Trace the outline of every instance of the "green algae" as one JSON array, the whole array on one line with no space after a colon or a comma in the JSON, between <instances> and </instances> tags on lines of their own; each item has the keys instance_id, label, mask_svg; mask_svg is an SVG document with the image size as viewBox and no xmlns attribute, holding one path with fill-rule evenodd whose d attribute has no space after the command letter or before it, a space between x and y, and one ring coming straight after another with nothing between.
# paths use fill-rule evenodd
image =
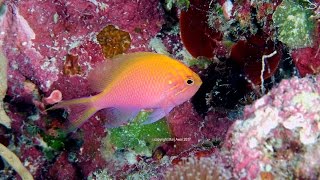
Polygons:
<instances>
[{"instance_id":1,"label":"green algae","mask_svg":"<svg viewBox=\"0 0 320 180\"><path fill-rule=\"evenodd\" d=\"M163 119L151 124L145 124L147 125L142 124L149 116L149 112L141 112L132 122L126 126L122 126L117 128L110 129L110 136L109 134L110 143L118 149L129 149L133 150L137 153L146 155L151 156L153 150L158 147L162 143L161 139L169 138L171 137L170 133L169 128L165 120Z\"/></svg>"},{"instance_id":2,"label":"green algae","mask_svg":"<svg viewBox=\"0 0 320 180\"><path fill-rule=\"evenodd\" d=\"M59 151L63 150L63 149L65 146L66 137L58 137L60 136L56 137L47 135L46 134L43 138L45 142L46 142L48 146L52 148L54 150Z\"/></svg>"},{"instance_id":3,"label":"green algae","mask_svg":"<svg viewBox=\"0 0 320 180\"><path fill-rule=\"evenodd\" d=\"M25 125L26 130L28 134L34 137L35 136L41 132L41 129L35 125L27 123Z\"/></svg>"},{"instance_id":4,"label":"green algae","mask_svg":"<svg viewBox=\"0 0 320 180\"><path fill-rule=\"evenodd\" d=\"M60 152L64 150L66 144L67 138L65 133L61 130L57 130L57 136L53 136L46 134L42 131L39 133L46 144L46 146L43 146L43 150L42 150L44 154L49 161L53 160Z\"/></svg>"},{"instance_id":5,"label":"green algae","mask_svg":"<svg viewBox=\"0 0 320 180\"><path fill-rule=\"evenodd\" d=\"M7 8L5 3L1 4L0 2L0 16L4 15L6 11Z\"/></svg>"},{"instance_id":6,"label":"green algae","mask_svg":"<svg viewBox=\"0 0 320 180\"><path fill-rule=\"evenodd\" d=\"M165 3L165 5L166 9L171 10L173 6L175 6L179 8L179 9L183 9L184 10L188 9L190 5L190 1L188 0L166 0Z\"/></svg>"},{"instance_id":7,"label":"green algae","mask_svg":"<svg viewBox=\"0 0 320 180\"><path fill-rule=\"evenodd\" d=\"M273 21L276 27L278 27L278 37L281 42L285 43L288 47L293 48L298 48L309 47L313 45L313 36L315 29L315 20L312 18L313 12L309 9L300 4L295 1L291 0L284 0L277 8L273 15Z\"/></svg>"},{"instance_id":8,"label":"green algae","mask_svg":"<svg viewBox=\"0 0 320 180\"><path fill-rule=\"evenodd\" d=\"M187 62L188 66L196 66L202 69L205 69L213 62L205 57L197 57L199 58L195 58L187 59Z\"/></svg>"},{"instance_id":9,"label":"green algae","mask_svg":"<svg viewBox=\"0 0 320 180\"><path fill-rule=\"evenodd\" d=\"M61 151L63 151L66 145L67 139L67 135L63 130L57 129L56 131L56 135L54 136L44 133L46 132L35 125L34 124L26 123L25 125L26 131L30 136L35 137L41 137L39 140L43 142L41 146L43 148L42 150L44 154L49 161L53 160Z\"/></svg>"},{"instance_id":10,"label":"green algae","mask_svg":"<svg viewBox=\"0 0 320 180\"><path fill-rule=\"evenodd\" d=\"M96 171L91 173L88 177L87 180L109 180L113 179L109 174L109 173L106 169L102 170L101 170L100 169Z\"/></svg>"}]
</instances>

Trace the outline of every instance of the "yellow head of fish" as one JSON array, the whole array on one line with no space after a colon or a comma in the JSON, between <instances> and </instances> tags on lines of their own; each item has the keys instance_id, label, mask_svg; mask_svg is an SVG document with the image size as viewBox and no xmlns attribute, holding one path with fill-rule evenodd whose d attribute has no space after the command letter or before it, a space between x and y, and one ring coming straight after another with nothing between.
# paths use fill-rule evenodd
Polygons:
<instances>
[{"instance_id":1,"label":"yellow head of fish","mask_svg":"<svg viewBox=\"0 0 320 180\"><path fill-rule=\"evenodd\" d=\"M169 90L171 95L169 96L170 100L174 101L176 105L178 105L188 100L197 92L200 87L202 83L202 81L198 75L189 68L178 61L176 62L182 65L175 65L171 73L173 75L169 78L168 83L169 87L170 86Z\"/></svg>"}]
</instances>

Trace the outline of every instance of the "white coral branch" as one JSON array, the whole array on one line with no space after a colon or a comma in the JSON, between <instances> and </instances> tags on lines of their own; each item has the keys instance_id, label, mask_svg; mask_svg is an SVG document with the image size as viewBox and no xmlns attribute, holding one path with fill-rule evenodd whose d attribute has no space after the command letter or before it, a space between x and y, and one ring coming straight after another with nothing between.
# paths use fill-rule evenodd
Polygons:
<instances>
[{"instance_id":1,"label":"white coral branch","mask_svg":"<svg viewBox=\"0 0 320 180\"><path fill-rule=\"evenodd\" d=\"M15 171L19 174L22 179L23 180L33 180L33 178L29 171L24 167L20 160L15 154L2 144L0 142L0 156L10 164Z\"/></svg>"},{"instance_id":2,"label":"white coral branch","mask_svg":"<svg viewBox=\"0 0 320 180\"><path fill-rule=\"evenodd\" d=\"M0 50L0 86L0 124L2 124L9 128L11 127L11 119L9 118L4 110L3 104L3 100L5 96L7 89L7 60Z\"/></svg>"}]
</instances>

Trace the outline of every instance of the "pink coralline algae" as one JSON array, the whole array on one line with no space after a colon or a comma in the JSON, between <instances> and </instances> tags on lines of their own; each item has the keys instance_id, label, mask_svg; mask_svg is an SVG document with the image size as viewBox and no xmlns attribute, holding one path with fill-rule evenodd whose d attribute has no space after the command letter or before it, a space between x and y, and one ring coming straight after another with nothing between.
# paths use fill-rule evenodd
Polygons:
<instances>
[{"instance_id":1,"label":"pink coralline algae","mask_svg":"<svg viewBox=\"0 0 320 180\"><path fill-rule=\"evenodd\" d=\"M220 164L222 164L222 160L216 157L212 156L213 157L193 158L187 158L182 161L177 165L176 165L172 168L167 170L165 174L166 179L169 180L183 179L187 180L198 179L203 179L207 180L212 179L227 179L231 178L231 173Z\"/></svg>"},{"instance_id":2,"label":"pink coralline algae","mask_svg":"<svg viewBox=\"0 0 320 180\"><path fill-rule=\"evenodd\" d=\"M45 1L34 3L34 1L29 0L27 1L6 1L4 17L0 20L0 41L2 42L4 51L9 60L9 77L13 76L20 77L19 79L9 78L9 94L15 96L19 93L18 89L21 84L21 79L25 78L30 79L44 92L50 91L53 83L61 80L63 65L68 54L71 53L78 56L78 64L85 73L91 67L91 63L98 61L95 57L97 54L101 60L103 56L96 38L97 33L101 31L106 25L111 24L116 26L130 33L132 41L130 51L142 51L148 50L148 42L159 30L163 22L161 15L161 11L158 7L158 1L132 1L128 2L124 1L90 1L79 3L71 3L62 0L56 1ZM88 52L93 50L98 50L95 52ZM73 96L78 96L74 92ZM90 54L96 54L91 57Z\"/></svg>"},{"instance_id":3,"label":"pink coralline algae","mask_svg":"<svg viewBox=\"0 0 320 180\"><path fill-rule=\"evenodd\" d=\"M98 120L97 121L97 117L93 117L92 119L91 117L90 123L87 123L83 125L83 133L81 133L81 135L83 139L83 144L81 149L78 153L78 158L77 162L84 176L86 177L92 172L96 171L97 169L101 169L106 166L106 161L103 157L102 150L104 149L101 149L102 145L102 140L106 135L103 122Z\"/></svg>"},{"instance_id":4,"label":"pink coralline algae","mask_svg":"<svg viewBox=\"0 0 320 180\"><path fill-rule=\"evenodd\" d=\"M184 103L173 110L170 114L168 119L169 127L171 128L174 138L174 148L167 151L168 154L178 154L185 150L201 144L204 140L215 141L215 140L220 141L224 139L228 128L233 122L227 118L226 114L222 114L217 112L209 112L207 116L203 120L197 113L193 108L191 103Z\"/></svg>"},{"instance_id":5,"label":"pink coralline algae","mask_svg":"<svg viewBox=\"0 0 320 180\"><path fill-rule=\"evenodd\" d=\"M46 163L46 159L43 153L35 147L28 147L27 145L23 145L22 147L21 145L20 153L22 154L21 157L22 162L23 162L27 169L29 169L31 174L34 176L36 176L40 177L44 169L42 168L44 167Z\"/></svg>"},{"instance_id":6,"label":"pink coralline algae","mask_svg":"<svg viewBox=\"0 0 320 180\"><path fill-rule=\"evenodd\" d=\"M231 158L234 164L233 170L234 176L240 178L255 179L267 174L281 178L299 178L313 179L320 176L319 166L316 162L317 158L313 159L310 157L317 157L316 149L319 149L320 121L320 88L319 84L320 80L320 76L317 77L295 78L288 80L283 80L277 88L272 89L269 93L258 100L252 105L245 108L244 113L244 120L237 120L230 129L225 146L228 150Z\"/></svg>"},{"instance_id":7,"label":"pink coralline algae","mask_svg":"<svg viewBox=\"0 0 320 180\"><path fill-rule=\"evenodd\" d=\"M63 180L67 179L70 180L77 179L75 167L68 161L68 157L66 153L62 153L57 159L55 163L54 163L52 167L49 171L50 178L58 180Z\"/></svg>"},{"instance_id":8,"label":"pink coralline algae","mask_svg":"<svg viewBox=\"0 0 320 180\"><path fill-rule=\"evenodd\" d=\"M300 49L293 50L292 55L292 57L299 71L299 72L302 76L306 76L308 74L319 74L320 72L320 34L319 36L320 30L320 24L318 24L318 32L317 30L318 35L315 38L317 39L314 43L313 47L300 48Z\"/></svg>"},{"instance_id":9,"label":"pink coralline algae","mask_svg":"<svg viewBox=\"0 0 320 180\"><path fill-rule=\"evenodd\" d=\"M148 45L150 40L159 32L164 21L159 1L155 0L144 0L126 1L112 0L108 1L100 0L77 2L62 0L53 1L9 0L0 3L0 46L8 60L8 85L7 98L10 102L8 114L13 121L12 125L13 135L18 137L22 136L19 143L26 143L22 140L27 139L30 145L38 148L26 148L20 152L22 159L35 178L41 178L40 173L56 178L56 174L64 175L60 177L74 177L75 167L68 161L65 153L54 151L56 156L52 163L53 167L43 167L44 173L34 167L45 164L45 157L41 153L41 162L37 163L36 160L24 158L35 152L43 153L44 149L59 138L52 136L53 141L44 142L43 138L48 136L58 134L57 130L65 120L59 112L49 115L44 113L47 105L60 101L62 96L64 100L84 96L88 96L92 93L88 87L87 75L95 63L106 60L96 36L105 26L112 25L130 34L131 42L128 52L145 51L150 51ZM105 166L105 162L99 150L101 146L101 139L106 136L104 124L96 115L89 123L83 126L79 136L75 136L79 142L84 142L76 145L75 155L78 165L76 170L81 172L83 176L87 176L92 172ZM30 124L36 128L33 137L25 130ZM17 104L23 107L22 111L18 111ZM73 145L66 143L63 149L68 147Z\"/></svg>"}]
</instances>

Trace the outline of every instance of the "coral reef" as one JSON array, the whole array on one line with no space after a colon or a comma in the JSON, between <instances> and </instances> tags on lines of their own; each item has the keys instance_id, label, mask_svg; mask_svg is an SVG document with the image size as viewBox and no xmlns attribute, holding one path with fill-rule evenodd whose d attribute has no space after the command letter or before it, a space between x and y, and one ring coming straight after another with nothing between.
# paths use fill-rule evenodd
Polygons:
<instances>
[{"instance_id":1,"label":"coral reef","mask_svg":"<svg viewBox=\"0 0 320 180\"><path fill-rule=\"evenodd\" d=\"M66 150L76 158L79 165L76 172L80 171L86 176L97 169L105 166L105 161L97 150L101 145L100 139L106 135L103 124L94 117L92 123L83 126L84 136L76 136L73 142L72 137L57 137L64 121L64 112L58 111L46 114L44 106L58 101L62 95L66 99L90 94L87 84L86 76L88 72L95 63L104 60L103 53L96 36L108 24L114 25L130 33L132 46L129 51L148 51L148 42L159 30L163 22L161 15L163 10L158 8L158 1L141 1L137 2L115 1L89 1L81 3L70 3L63 1L48 1L36 3L32 1L7 1L1 4L0 37L1 47L9 63L8 74L8 91L0 94L6 97L6 103L10 103L8 115L13 119L12 128L14 137L22 136L18 141L22 143L28 141L30 146L37 147L41 157L41 161L29 160L30 164L35 167L43 163L42 158L47 159L54 166L50 172L59 172L59 167L64 165L70 167L61 152ZM26 148L20 153L23 157L31 155L36 149ZM33 176L40 177L42 172L37 169L31 172ZM95 129L93 133L89 133L88 129ZM45 165L43 171L49 170ZM79 150L83 142L83 149Z\"/></svg>"},{"instance_id":2,"label":"coral reef","mask_svg":"<svg viewBox=\"0 0 320 180\"><path fill-rule=\"evenodd\" d=\"M70 179L70 180L79 178L77 176L75 167L73 167L72 163L68 161L68 156L64 153L60 155L56 161L52 166L53 167L49 170L49 174L50 178L60 180L66 179Z\"/></svg>"},{"instance_id":3,"label":"coral reef","mask_svg":"<svg viewBox=\"0 0 320 180\"><path fill-rule=\"evenodd\" d=\"M8 1L2 6L6 8L1 21L1 39L4 45L4 53L9 59L10 68L8 74L16 77L9 80L9 94L15 96L21 93L21 79L25 78L32 79L35 83L42 91L47 92L52 88L60 81L65 81L60 74L62 70L64 62L69 54L77 57L78 64L84 75L94 62L103 60L101 48L97 41L96 36L107 24L115 25L124 31L129 32L132 40L130 51L140 51L148 49L148 42L158 31L162 24L161 11L157 7L158 1L152 1L145 2L130 2L130 3L114 1L105 2L95 1L82 3L81 6L77 3L67 3L63 1L54 2L50 1L35 4L31 1ZM12 36L14 29L20 29L16 32L17 36ZM13 51L14 47L18 49L18 52ZM105 8L114 9L110 11ZM40 20L35 17L42 17ZM75 66L75 62L70 65ZM72 93L74 96L78 93ZM76 72L79 68L75 68Z\"/></svg>"},{"instance_id":4,"label":"coral reef","mask_svg":"<svg viewBox=\"0 0 320 180\"><path fill-rule=\"evenodd\" d=\"M303 178L312 179L319 176L319 167L312 159L309 164L302 163L309 160L310 155L316 157L315 150L319 147L319 142L318 138L320 134L319 123L319 118L320 88L319 84L320 76L315 77L307 77L302 79L294 78L282 81L279 86L271 90L268 95L265 95L250 106L246 107L244 111L244 120L237 120L233 125L229 132L226 147L230 153L231 158L234 164L233 172L236 177L241 178L246 177L252 179L260 177L265 173L270 173L272 177L287 178ZM302 170L308 169L307 172Z\"/></svg>"},{"instance_id":5,"label":"coral reef","mask_svg":"<svg viewBox=\"0 0 320 180\"><path fill-rule=\"evenodd\" d=\"M169 128L170 126L174 139L174 148L167 150L167 154L176 155L201 143L205 140L212 141L222 141L226 134L228 128L233 122L227 118L225 114L223 114L216 112L210 112L204 119L199 116L193 107L191 103L186 103L176 108L175 108L168 118Z\"/></svg>"},{"instance_id":6,"label":"coral reef","mask_svg":"<svg viewBox=\"0 0 320 180\"><path fill-rule=\"evenodd\" d=\"M0 0L0 155L0 178L11 179L19 178L26 179L74 179L179 179L197 178L214 179L319 179L320 135L320 73L319 48L320 40L319 1L269 0L258 1L204 0L90 0L81 2L61 0L38 1L30 0ZM103 111L99 111L75 132L67 133L63 130L68 124L68 112L63 110L45 111L57 102L97 94L89 87L91 70L102 62L119 54L138 51L152 51L174 57L187 65L202 78L203 84L191 100L174 108L164 119L152 124L142 124L148 115L147 110L142 112L131 122L116 128L113 120Z\"/></svg>"},{"instance_id":7,"label":"coral reef","mask_svg":"<svg viewBox=\"0 0 320 180\"><path fill-rule=\"evenodd\" d=\"M215 165L219 163L221 164L222 163L221 159L218 159L214 157L205 157L203 158L189 158L182 161L177 165L167 171L165 176L167 180L186 179L186 180L199 179L209 180L220 179L229 179L232 177L230 172L226 169L224 169L222 165Z\"/></svg>"}]
</instances>

